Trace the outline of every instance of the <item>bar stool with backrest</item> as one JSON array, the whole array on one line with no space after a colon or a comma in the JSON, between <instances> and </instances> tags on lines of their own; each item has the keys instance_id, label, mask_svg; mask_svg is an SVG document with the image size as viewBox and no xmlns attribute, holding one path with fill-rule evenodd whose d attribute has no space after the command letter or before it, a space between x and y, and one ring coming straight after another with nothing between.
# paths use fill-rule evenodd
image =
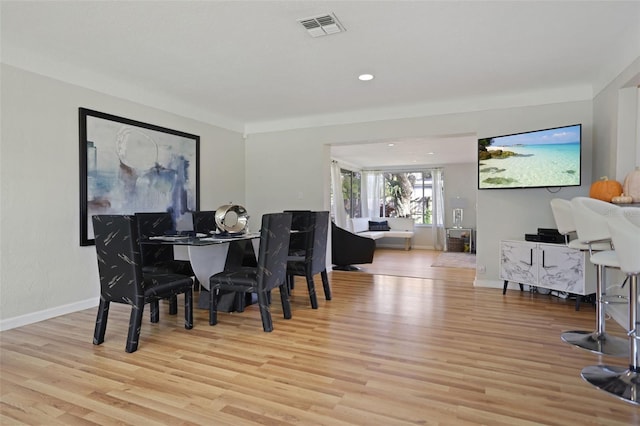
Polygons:
<instances>
[{"instance_id":1,"label":"bar stool with backrest","mask_svg":"<svg viewBox=\"0 0 640 426\"><path fill-rule=\"evenodd\" d=\"M575 250L586 251L590 249L589 245L576 238L571 238L577 236L577 230L573 214L573 208L570 200L555 198L550 201L550 204L556 225L559 233L564 236L566 246ZM601 243L596 243L592 244L592 251L596 251L611 250L611 245L608 241ZM579 310L581 296L576 294L576 310ZM596 303L601 303L598 295L596 293ZM581 332L584 334L589 332Z\"/></svg>"},{"instance_id":2,"label":"bar stool with backrest","mask_svg":"<svg viewBox=\"0 0 640 426\"><path fill-rule=\"evenodd\" d=\"M600 365L585 367L581 373L583 379L598 388L632 404L640 405L640 359L638 331L639 324L638 311L638 277L640 273L640 208L630 207L621 207L612 217L608 218L608 223L620 268L629 278L628 331L629 359L629 368L616 366Z\"/></svg>"},{"instance_id":3,"label":"bar stool with backrest","mask_svg":"<svg viewBox=\"0 0 640 426\"><path fill-rule=\"evenodd\" d=\"M562 333L561 337L563 341L598 354L617 356L628 356L628 347L626 339L609 335L606 331L606 304L610 302L606 298L606 268L619 268L619 263L614 250L595 251L597 244L605 243L610 244L611 238L607 223L607 217L620 207L603 201L586 197L576 197L571 200L572 208L578 239L588 246L590 254L590 262L596 266L596 331L570 331Z\"/></svg>"}]
</instances>

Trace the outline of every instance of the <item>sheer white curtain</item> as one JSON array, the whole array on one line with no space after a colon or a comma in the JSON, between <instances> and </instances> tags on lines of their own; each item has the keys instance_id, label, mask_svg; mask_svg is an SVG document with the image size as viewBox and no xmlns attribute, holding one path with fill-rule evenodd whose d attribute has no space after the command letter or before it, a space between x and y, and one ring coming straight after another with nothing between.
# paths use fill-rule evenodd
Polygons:
<instances>
[{"instance_id":1,"label":"sheer white curtain","mask_svg":"<svg viewBox=\"0 0 640 426\"><path fill-rule=\"evenodd\" d=\"M340 164L336 161L332 161L331 166L331 182L333 197L332 212L336 226L347 229L347 218L343 196Z\"/></svg>"},{"instance_id":2,"label":"sheer white curtain","mask_svg":"<svg viewBox=\"0 0 640 426\"><path fill-rule=\"evenodd\" d=\"M363 171L361 175L361 193L362 217L379 217L380 213L381 195L382 191L383 177L382 173L373 171Z\"/></svg>"},{"instance_id":3,"label":"sheer white curtain","mask_svg":"<svg viewBox=\"0 0 640 426\"><path fill-rule=\"evenodd\" d=\"M443 173L441 169L432 169L432 194L433 198L432 211L432 237L434 249L439 250L444 250L444 245L445 232L444 223L444 196Z\"/></svg>"}]
</instances>

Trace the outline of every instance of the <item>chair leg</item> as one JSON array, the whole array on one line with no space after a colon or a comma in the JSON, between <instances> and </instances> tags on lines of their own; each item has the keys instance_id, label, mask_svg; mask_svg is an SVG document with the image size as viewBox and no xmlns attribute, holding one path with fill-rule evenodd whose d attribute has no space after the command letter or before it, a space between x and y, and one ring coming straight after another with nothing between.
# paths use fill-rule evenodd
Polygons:
<instances>
[{"instance_id":1,"label":"chair leg","mask_svg":"<svg viewBox=\"0 0 640 426\"><path fill-rule=\"evenodd\" d=\"M286 284L279 286L281 301L283 310L284 318L287 319L291 319L292 315L289 294L288 286Z\"/></svg>"},{"instance_id":2,"label":"chair leg","mask_svg":"<svg viewBox=\"0 0 640 426\"><path fill-rule=\"evenodd\" d=\"M100 299L98 311L96 321L94 333L93 344L98 345L104 342L104 337L106 329L108 314L109 312L110 302L105 300L101 297Z\"/></svg>"},{"instance_id":3,"label":"chair leg","mask_svg":"<svg viewBox=\"0 0 640 426\"><path fill-rule=\"evenodd\" d=\"M172 315L176 315L178 310L177 298L178 297L174 295L169 298L169 314Z\"/></svg>"},{"instance_id":4,"label":"chair leg","mask_svg":"<svg viewBox=\"0 0 640 426\"><path fill-rule=\"evenodd\" d=\"M326 300L331 300L332 298L331 290L326 269L321 272L321 278L322 280L325 297Z\"/></svg>"},{"instance_id":5,"label":"chair leg","mask_svg":"<svg viewBox=\"0 0 640 426\"><path fill-rule=\"evenodd\" d=\"M294 289L295 283L295 279L294 275L287 274L286 278L286 282L290 291Z\"/></svg>"},{"instance_id":6,"label":"chair leg","mask_svg":"<svg viewBox=\"0 0 640 426\"><path fill-rule=\"evenodd\" d=\"M217 307L218 293L218 289L210 286L209 297L210 297L209 304L209 325L217 325Z\"/></svg>"},{"instance_id":7,"label":"chair leg","mask_svg":"<svg viewBox=\"0 0 640 426\"><path fill-rule=\"evenodd\" d=\"M184 294L185 302L185 329L193 329L193 290L191 287L186 290Z\"/></svg>"},{"instance_id":8,"label":"chair leg","mask_svg":"<svg viewBox=\"0 0 640 426\"><path fill-rule=\"evenodd\" d=\"M257 294L258 298L258 302L260 310L263 327L265 332L271 332L273 329L272 317L271 316L267 293L264 291L259 291Z\"/></svg>"},{"instance_id":9,"label":"chair leg","mask_svg":"<svg viewBox=\"0 0 640 426\"><path fill-rule=\"evenodd\" d=\"M132 305L129 326L129 328L126 346L126 352L131 353L136 351L138 346L140 332L141 328L144 305L144 301L142 297L140 297L136 304Z\"/></svg>"},{"instance_id":10,"label":"chair leg","mask_svg":"<svg viewBox=\"0 0 640 426\"><path fill-rule=\"evenodd\" d=\"M151 323L158 323L159 321L159 299L155 299L150 302L150 319Z\"/></svg>"},{"instance_id":11,"label":"chair leg","mask_svg":"<svg viewBox=\"0 0 640 426\"><path fill-rule=\"evenodd\" d=\"M235 310L240 313L244 312L246 304L246 292L236 292L234 298Z\"/></svg>"},{"instance_id":12,"label":"chair leg","mask_svg":"<svg viewBox=\"0 0 640 426\"><path fill-rule=\"evenodd\" d=\"M307 285L312 309L317 309L318 307L317 296L315 290L315 285L313 280L313 276L311 273L307 273L306 276Z\"/></svg>"}]
</instances>

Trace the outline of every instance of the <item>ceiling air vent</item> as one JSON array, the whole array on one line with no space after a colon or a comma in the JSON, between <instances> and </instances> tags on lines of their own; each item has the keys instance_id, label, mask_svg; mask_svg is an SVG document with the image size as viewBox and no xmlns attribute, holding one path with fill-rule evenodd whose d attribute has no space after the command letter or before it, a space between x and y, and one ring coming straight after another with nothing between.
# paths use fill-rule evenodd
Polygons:
<instances>
[{"instance_id":1,"label":"ceiling air vent","mask_svg":"<svg viewBox=\"0 0 640 426\"><path fill-rule=\"evenodd\" d=\"M297 20L307 31L312 37L318 37L337 33L345 31L344 27L342 25L338 20L333 13L323 15Z\"/></svg>"}]
</instances>

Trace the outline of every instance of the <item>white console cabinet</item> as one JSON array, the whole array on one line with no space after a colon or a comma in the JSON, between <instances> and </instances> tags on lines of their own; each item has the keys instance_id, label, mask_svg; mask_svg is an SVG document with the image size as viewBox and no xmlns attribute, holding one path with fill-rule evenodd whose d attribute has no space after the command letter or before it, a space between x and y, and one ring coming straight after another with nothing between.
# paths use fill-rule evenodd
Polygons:
<instances>
[{"instance_id":1,"label":"white console cabinet","mask_svg":"<svg viewBox=\"0 0 640 426\"><path fill-rule=\"evenodd\" d=\"M500 277L506 284L510 281L517 283L540 287L580 295L592 294L596 292L594 273L590 272L594 267L586 261L588 253L567 247L561 244L542 243L516 240L505 240L500 242Z\"/></svg>"}]
</instances>

